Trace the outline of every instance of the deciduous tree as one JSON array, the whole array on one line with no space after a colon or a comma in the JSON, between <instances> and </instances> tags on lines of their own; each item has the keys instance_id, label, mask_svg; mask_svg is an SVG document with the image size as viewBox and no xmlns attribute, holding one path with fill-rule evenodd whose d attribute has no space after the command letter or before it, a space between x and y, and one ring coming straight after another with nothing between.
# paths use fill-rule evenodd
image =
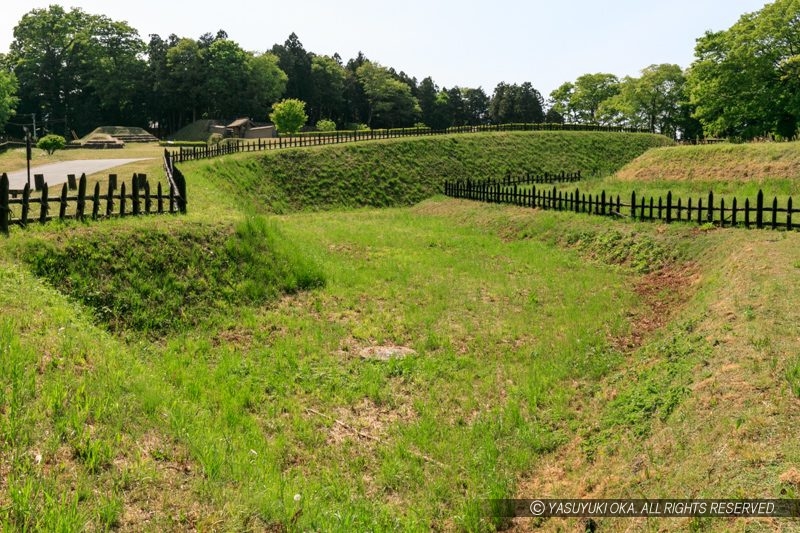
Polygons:
<instances>
[{"instance_id":1,"label":"deciduous tree","mask_svg":"<svg viewBox=\"0 0 800 533\"><path fill-rule=\"evenodd\" d=\"M13 73L7 72L0 70L0 132L2 132L7 122L15 113L15 109L18 103L17 90L17 81Z\"/></svg>"},{"instance_id":2,"label":"deciduous tree","mask_svg":"<svg viewBox=\"0 0 800 533\"><path fill-rule=\"evenodd\" d=\"M619 93L620 89L619 79L614 74L600 73L582 75L576 79L569 103L571 110L580 122L593 124L597 122L597 110L602 102Z\"/></svg>"},{"instance_id":3,"label":"deciduous tree","mask_svg":"<svg viewBox=\"0 0 800 533\"><path fill-rule=\"evenodd\" d=\"M323 55L313 56L311 63L311 79L313 96L311 102L311 118L315 122L324 117L340 120L343 113L343 109L347 74L344 67L333 57Z\"/></svg>"},{"instance_id":4,"label":"deciduous tree","mask_svg":"<svg viewBox=\"0 0 800 533\"><path fill-rule=\"evenodd\" d=\"M305 102L295 99L285 99L273 106L273 110L269 117L272 122L274 122L279 132L293 134L298 132L305 124L308 119L305 109Z\"/></svg>"},{"instance_id":5,"label":"deciduous tree","mask_svg":"<svg viewBox=\"0 0 800 533\"><path fill-rule=\"evenodd\" d=\"M65 10L57 4L45 9L33 9L23 17L14 29L14 41L10 44L9 62L19 81L21 99L19 111L25 113L37 113L46 125L67 132L71 129L86 130L107 119L140 117L141 109L135 104L140 100L144 73L144 64L140 55L145 48L136 31L125 23L112 21L109 17L88 14L79 9Z\"/></svg>"},{"instance_id":6,"label":"deciduous tree","mask_svg":"<svg viewBox=\"0 0 800 533\"><path fill-rule=\"evenodd\" d=\"M386 68L378 64L367 61L357 69L357 77L369 104L369 114L367 118L367 124L371 127L404 127L413 124L415 116L420 112L417 100L412 96L410 86L394 78Z\"/></svg>"},{"instance_id":7,"label":"deciduous tree","mask_svg":"<svg viewBox=\"0 0 800 533\"><path fill-rule=\"evenodd\" d=\"M797 66L800 61L800 3L795 0L776 0L757 12L744 15L729 30L707 33L698 40L695 52L696 59L690 69L687 83L690 100L695 107L695 115L703 125L705 131L713 135L747 138L776 133L788 138L796 135L800 108L800 70Z\"/></svg>"}]
</instances>

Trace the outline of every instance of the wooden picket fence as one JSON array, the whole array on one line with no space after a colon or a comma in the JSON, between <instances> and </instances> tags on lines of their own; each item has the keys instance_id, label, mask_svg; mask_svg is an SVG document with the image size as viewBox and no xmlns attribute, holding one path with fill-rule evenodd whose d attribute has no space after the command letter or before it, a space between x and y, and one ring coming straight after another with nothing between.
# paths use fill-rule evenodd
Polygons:
<instances>
[{"instance_id":1,"label":"wooden picket fence","mask_svg":"<svg viewBox=\"0 0 800 533\"><path fill-rule=\"evenodd\" d=\"M546 172L542 174L533 174L529 172L515 176L510 172L505 175L501 180L485 180L485 185L493 184L497 185L508 186L528 184L543 184L566 183L572 183L582 181L581 171L573 172L562 172L553 174Z\"/></svg>"},{"instance_id":2,"label":"wooden picket fence","mask_svg":"<svg viewBox=\"0 0 800 533\"><path fill-rule=\"evenodd\" d=\"M554 187L546 189L534 186L505 185L501 182L489 180L461 180L453 182L445 181L445 194L450 197L497 203L503 203L526 207L559 210L641 220L671 222L692 222L717 225L722 227L733 226L791 230L800 229L800 220L794 216L800 209L795 208L791 197L782 205L776 196L770 202L765 200L764 191L759 191L755 201L723 198L717 200L711 191L707 198L689 199L675 198L670 191L666 197L639 197L632 191L629 201L623 201L619 194L614 196L603 191L599 194L586 194L577 189L567 192Z\"/></svg>"},{"instance_id":3,"label":"wooden picket fence","mask_svg":"<svg viewBox=\"0 0 800 533\"><path fill-rule=\"evenodd\" d=\"M101 193L101 183L96 183L92 194L87 194L87 179L84 173L77 181L74 176L68 176L68 182L63 184L59 195L51 196L47 183L39 182L35 191L40 196L32 196L29 185L19 191L10 191L8 177L5 173L0 176L0 232L7 234L11 225L25 226L33 222L45 223L52 220L76 219L80 220L168 213L186 213L186 182L181 172L173 166L169 155L165 153L165 166L170 190L164 191L160 182L153 191L145 174L134 174L128 188L124 182L118 186L117 174L110 174L106 191ZM52 207L58 210L56 215ZM70 195L71 190L77 193Z\"/></svg>"}]
</instances>

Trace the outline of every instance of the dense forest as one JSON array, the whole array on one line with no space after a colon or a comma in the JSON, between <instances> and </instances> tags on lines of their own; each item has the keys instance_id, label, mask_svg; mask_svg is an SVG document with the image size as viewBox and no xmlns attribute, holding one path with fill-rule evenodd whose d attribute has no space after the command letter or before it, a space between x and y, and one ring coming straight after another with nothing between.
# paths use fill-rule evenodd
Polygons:
<instances>
[{"instance_id":1,"label":"dense forest","mask_svg":"<svg viewBox=\"0 0 800 533\"><path fill-rule=\"evenodd\" d=\"M697 41L695 62L687 69L668 64L646 66L639 77L619 77L609 73L588 73L555 89L547 99L529 82L515 84L499 83L490 95L481 87L439 87L431 77L419 79L371 60L361 53L345 62L338 54L331 57L307 51L295 33L263 54L246 51L222 30L195 38L151 35L146 43L129 24L75 9L67 10L58 6L31 10L17 24L8 55L0 55L0 130L17 137L36 121L36 133L84 134L100 125L142 126L162 137L199 118L226 120L244 116L265 122L273 105L285 97L304 101L311 126L324 119L334 121L338 128L410 126L421 123L436 129L452 126L522 122L582 123L643 128L678 138L721 137L744 139L767 137L795 138L800 106L800 7L793 0L778 0L755 13L744 15L731 29L702 36Z\"/></svg>"}]
</instances>

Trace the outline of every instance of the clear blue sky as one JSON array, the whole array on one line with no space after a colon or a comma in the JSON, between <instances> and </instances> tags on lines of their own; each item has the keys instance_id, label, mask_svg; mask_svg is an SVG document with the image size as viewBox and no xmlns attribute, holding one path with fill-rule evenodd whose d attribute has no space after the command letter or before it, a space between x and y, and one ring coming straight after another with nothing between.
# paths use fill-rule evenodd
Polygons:
<instances>
[{"instance_id":1,"label":"clear blue sky","mask_svg":"<svg viewBox=\"0 0 800 533\"><path fill-rule=\"evenodd\" d=\"M759 10L766 4L765 0L676 0L655 2L650 0L489 0L406 0L402 2L379 2L375 0L238 0L234 1L116 0L3 0L0 9L0 52L6 52L13 38L13 28L25 12L53 4L81 8L87 12L129 22L147 42L147 35L155 33L165 37L171 33L194 38L223 29L246 50L264 51L285 40L293 30L309 52L331 55L337 51L346 61L362 50L369 59L405 72L419 80L430 75L440 87L482 87L490 94L498 82L519 83L530 81L545 97L562 83L589 72L609 72L619 76L636 75L643 68L654 63L675 63L685 68L692 63L695 40L709 30L717 31L729 28L742 14Z\"/></svg>"}]
</instances>

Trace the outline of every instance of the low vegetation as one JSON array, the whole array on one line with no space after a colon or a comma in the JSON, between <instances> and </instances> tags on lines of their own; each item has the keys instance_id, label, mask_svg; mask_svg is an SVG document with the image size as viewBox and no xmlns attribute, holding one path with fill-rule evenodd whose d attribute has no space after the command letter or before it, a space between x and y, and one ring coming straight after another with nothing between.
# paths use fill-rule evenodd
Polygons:
<instances>
[{"instance_id":1,"label":"low vegetation","mask_svg":"<svg viewBox=\"0 0 800 533\"><path fill-rule=\"evenodd\" d=\"M43 278L67 295L76 298L95 311L98 318L114 331L130 329L149 334L158 334L195 325L211 313L242 305L263 303L283 294L321 286L324 280L318 268L301 257L273 225L256 217L241 223L234 229L227 225L211 226L196 224L183 224L167 229L117 228L113 240L102 234L66 230L55 240L48 238L29 239L17 252L19 258L30 265L34 274Z\"/></svg>"},{"instance_id":2,"label":"low vegetation","mask_svg":"<svg viewBox=\"0 0 800 533\"><path fill-rule=\"evenodd\" d=\"M52 155L55 151L63 149L66 145L66 141L63 136L55 135L50 134L43 137L36 143L37 148L41 149L47 152L48 155Z\"/></svg>"},{"instance_id":3,"label":"low vegetation","mask_svg":"<svg viewBox=\"0 0 800 533\"><path fill-rule=\"evenodd\" d=\"M626 166L619 174L619 180L642 182L643 181L664 180L686 182L706 181L735 182L740 185L745 182L780 179L797 181L800 176L800 146L797 142L783 143L730 144L726 143L708 145L682 146L667 150L662 149L649 151Z\"/></svg>"},{"instance_id":4,"label":"low vegetation","mask_svg":"<svg viewBox=\"0 0 800 533\"><path fill-rule=\"evenodd\" d=\"M587 180L561 188L572 191L577 187L586 194L604 191L608 194L620 195L623 201L629 201L631 192L635 191L638 198L659 197L665 198L668 192L683 199L684 203L691 198L695 206L700 198L707 205L708 194L712 191L717 204L724 198L727 206L731 206L733 197L737 198L741 207L748 198L754 206L758 191L762 190L770 206L773 197L777 197L781 206L785 206L789 196L796 203L800 190L800 143L761 143L757 144L723 144L696 146L680 146L650 150L633 160L614 175L603 178Z\"/></svg>"},{"instance_id":5,"label":"low vegetation","mask_svg":"<svg viewBox=\"0 0 800 533\"><path fill-rule=\"evenodd\" d=\"M494 497L795 497L800 491L799 397L797 257L800 234L656 225L436 197L439 176L504 174L508 170L560 170L565 149L581 164L610 160L597 174L621 168L651 141L646 135L508 134L398 141L234 156L184 165L193 198L189 215L35 227L13 231L0 250L0 526L12 530L144 529L167 530L496 530L516 525L480 516L479 500ZM788 524L775 521L681 519L667 523L671 529L706 531L775 529ZM602 530L650 529L654 522L600 520ZM571 531L579 524L552 520L518 523L519 527ZM325 181L327 193L313 187L315 175ZM252 219L252 211L284 213Z\"/></svg>"},{"instance_id":6,"label":"low vegetation","mask_svg":"<svg viewBox=\"0 0 800 533\"><path fill-rule=\"evenodd\" d=\"M650 148L671 144L665 137L647 134L564 132L511 132L444 136L429 138L391 140L349 145L325 146L313 149L291 149L264 153L257 156L235 156L189 165L190 172L207 177L229 194L238 196L246 206L260 212L285 212L300 209L320 209L369 206L382 207L411 205L443 190L444 179L495 177L526 172L538 173L582 170L586 174L600 175L615 171Z\"/></svg>"}]
</instances>

